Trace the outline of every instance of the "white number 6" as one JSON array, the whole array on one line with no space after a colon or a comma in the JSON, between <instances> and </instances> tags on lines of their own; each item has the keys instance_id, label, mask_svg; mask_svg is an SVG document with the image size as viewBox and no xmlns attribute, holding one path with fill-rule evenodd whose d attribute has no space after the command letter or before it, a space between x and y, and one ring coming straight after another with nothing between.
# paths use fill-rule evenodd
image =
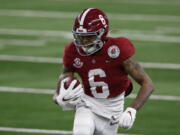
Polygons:
<instances>
[{"instance_id":1,"label":"white number 6","mask_svg":"<svg viewBox=\"0 0 180 135\"><path fill-rule=\"evenodd\" d=\"M94 97L99 98L106 98L108 97L110 93L109 94L109 89L108 84L102 81L96 82L94 81L94 77L97 75L102 78L102 77L106 77L106 76L105 72L101 69L92 69L94 70L90 70L88 74L89 79L89 83L91 87L90 89ZM98 87L102 87L102 93L98 93L96 89Z\"/></svg>"},{"instance_id":2,"label":"white number 6","mask_svg":"<svg viewBox=\"0 0 180 135\"><path fill-rule=\"evenodd\" d=\"M101 15L99 15L99 19L100 19L103 25L106 25L106 22L103 16Z\"/></svg>"}]
</instances>

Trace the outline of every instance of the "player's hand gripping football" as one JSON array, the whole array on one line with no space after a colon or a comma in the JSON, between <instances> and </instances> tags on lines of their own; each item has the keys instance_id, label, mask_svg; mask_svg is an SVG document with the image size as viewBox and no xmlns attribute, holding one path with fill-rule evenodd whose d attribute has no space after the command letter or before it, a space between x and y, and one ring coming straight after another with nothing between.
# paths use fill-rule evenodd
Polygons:
<instances>
[{"instance_id":1,"label":"player's hand gripping football","mask_svg":"<svg viewBox=\"0 0 180 135\"><path fill-rule=\"evenodd\" d=\"M68 79L73 79L68 77L64 79L61 82L60 89L60 93L56 98L57 103L65 110L74 109L74 107L79 103L81 99L80 98L83 93L83 88L81 84L79 83L77 79L71 80ZM69 83L67 86L67 82Z\"/></svg>"},{"instance_id":2,"label":"player's hand gripping football","mask_svg":"<svg viewBox=\"0 0 180 135\"><path fill-rule=\"evenodd\" d=\"M136 110L134 108L128 107L122 114L119 121L119 126L125 129L130 129L132 127L136 117Z\"/></svg>"}]
</instances>

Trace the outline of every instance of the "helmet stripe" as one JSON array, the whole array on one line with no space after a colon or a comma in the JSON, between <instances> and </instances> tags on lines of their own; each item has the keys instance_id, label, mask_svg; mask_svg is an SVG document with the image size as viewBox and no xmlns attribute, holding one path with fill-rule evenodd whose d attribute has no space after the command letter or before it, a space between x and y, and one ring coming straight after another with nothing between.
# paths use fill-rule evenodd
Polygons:
<instances>
[{"instance_id":1,"label":"helmet stripe","mask_svg":"<svg viewBox=\"0 0 180 135\"><path fill-rule=\"evenodd\" d=\"M85 18L89 11L93 9L94 8L89 8L85 11L84 12L81 17L80 22L80 26L83 26Z\"/></svg>"}]
</instances>

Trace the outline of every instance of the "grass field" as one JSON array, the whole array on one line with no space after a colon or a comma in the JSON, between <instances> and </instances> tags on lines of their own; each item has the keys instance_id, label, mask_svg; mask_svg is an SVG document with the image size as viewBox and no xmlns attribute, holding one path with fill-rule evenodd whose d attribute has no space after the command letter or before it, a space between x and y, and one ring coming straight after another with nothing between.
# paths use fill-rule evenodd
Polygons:
<instances>
[{"instance_id":1,"label":"grass field","mask_svg":"<svg viewBox=\"0 0 180 135\"><path fill-rule=\"evenodd\" d=\"M174 64L179 65L180 61L180 0L154 0L150 1L144 0L70 0L0 0L0 100L0 135L36 135L45 133L32 133L9 131L11 130L4 131L5 128L20 128L35 129L58 130L71 131L73 123L73 111L64 112L52 102L52 94L43 94L19 92L11 92L7 90L15 89L17 90L23 88L28 91L28 87L40 92L51 90L56 88L56 84L62 65L60 62L63 52L64 45L68 42L73 40L71 33L74 18L83 8L95 7L104 10L109 16L111 32L109 33L113 36L127 36L134 44L136 49L135 60L146 63ZM132 130L128 130L119 129L119 133L123 134L160 135L180 135L180 107L180 68L174 69L165 66L164 69L148 67L145 69L152 78L155 84L156 89L153 95L177 97L170 100L150 99L138 113L136 122ZM59 58L59 63L55 62L48 62L48 58L56 59ZM138 90L139 86L135 83L134 95ZM126 104L127 107L133 99L128 98ZM37 62L37 58L42 58L41 61ZM45 134L53 135L55 132ZM42 59L47 61L42 62Z\"/></svg>"}]
</instances>

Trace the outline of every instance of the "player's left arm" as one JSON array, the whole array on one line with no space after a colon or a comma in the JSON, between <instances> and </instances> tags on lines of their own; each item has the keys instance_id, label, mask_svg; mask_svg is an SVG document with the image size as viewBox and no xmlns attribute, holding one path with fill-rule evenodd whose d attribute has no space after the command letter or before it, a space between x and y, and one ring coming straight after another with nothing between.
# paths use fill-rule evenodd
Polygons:
<instances>
[{"instance_id":1,"label":"player's left arm","mask_svg":"<svg viewBox=\"0 0 180 135\"><path fill-rule=\"evenodd\" d=\"M126 72L141 86L139 91L136 97L132 103L131 106L126 109L122 114L119 120L119 126L126 129L130 129L132 127L136 117L136 110L139 110L143 105L146 101L153 91L154 90L154 86L152 80L150 78L140 65L140 64L131 58L130 58L125 61L124 60L123 66Z\"/></svg>"},{"instance_id":2,"label":"player's left arm","mask_svg":"<svg viewBox=\"0 0 180 135\"><path fill-rule=\"evenodd\" d=\"M141 66L139 63L131 58L130 58L125 61L124 60L123 66L126 72L141 86L139 91L134 101L132 102L131 107L135 109L135 110L139 110L143 105L146 101L153 91L154 89L154 85L151 79Z\"/></svg>"}]
</instances>

